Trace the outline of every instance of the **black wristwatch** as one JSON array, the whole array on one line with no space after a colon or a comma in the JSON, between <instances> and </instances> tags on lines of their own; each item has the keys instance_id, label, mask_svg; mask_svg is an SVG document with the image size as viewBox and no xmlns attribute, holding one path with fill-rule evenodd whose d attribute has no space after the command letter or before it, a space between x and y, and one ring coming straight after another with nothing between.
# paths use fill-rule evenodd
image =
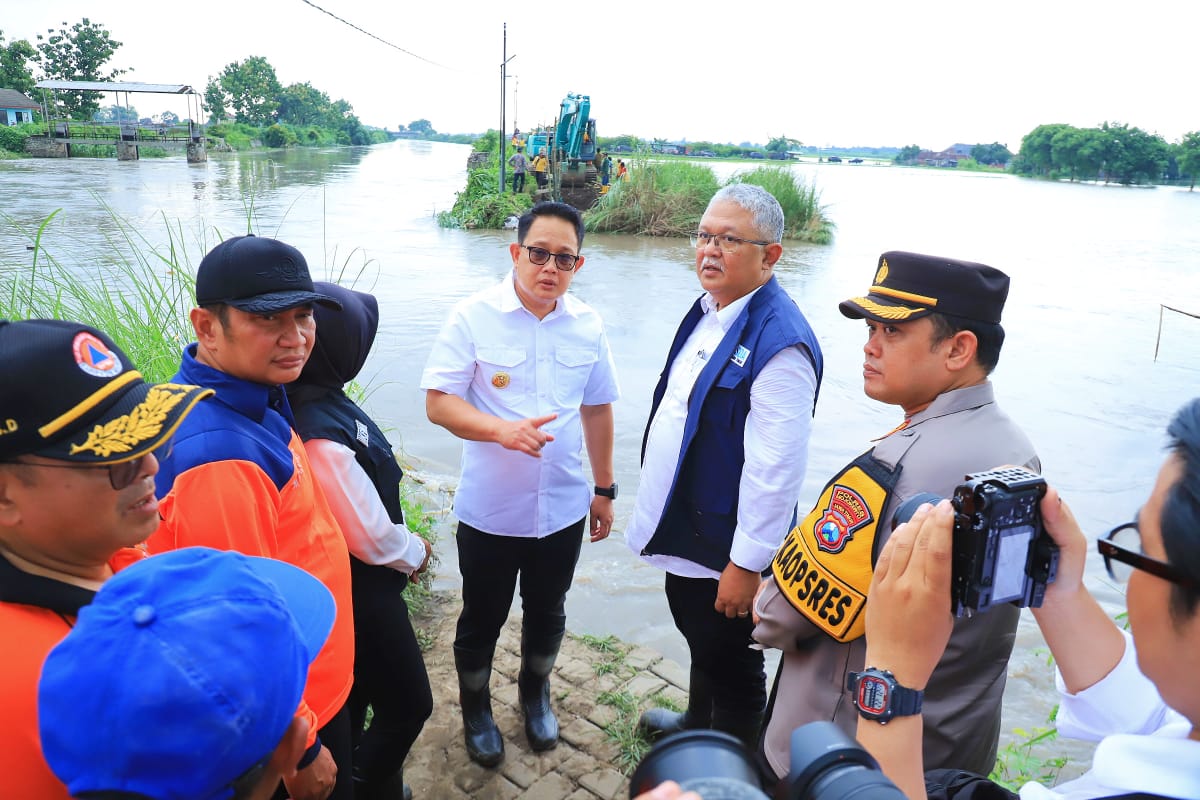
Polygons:
<instances>
[{"instance_id":1,"label":"black wristwatch","mask_svg":"<svg viewBox=\"0 0 1200 800\"><path fill-rule=\"evenodd\" d=\"M869 667L861 672L850 672L847 677L847 689L851 694L853 702L862 718L885 724L895 717L915 715L921 712L924 691L904 687L897 683L891 671Z\"/></svg>"},{"instance_id":2,"label":"black wristwatch","mask_svg":"<svg viewBox=\"0 0 1200 800\"><path fill-rule=\"evenodd\" d=\"M618 486L615 482L609 487L594 486L594 494L597 496L607 497L614 500L617 498Z\"/></svg>"}]
</instances>

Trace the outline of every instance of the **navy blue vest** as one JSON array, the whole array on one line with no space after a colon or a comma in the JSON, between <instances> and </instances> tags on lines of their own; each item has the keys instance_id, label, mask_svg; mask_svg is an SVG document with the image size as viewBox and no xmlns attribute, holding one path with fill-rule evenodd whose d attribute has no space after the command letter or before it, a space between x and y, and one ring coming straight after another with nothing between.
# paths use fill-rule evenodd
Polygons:
<instances>
[{"instance_id":1,"label":"navy blue vest","mask_svg":"<svg viewBox=\"0 0 1200 800\"><path fill-rule=\"evenodd\" d=\"M751 385L764 365L781 349L798 345L804 347L813 363L818 393L823 370L822 354L814 333L798 307L773 276L755 294L735 320L701 372L690 395L680 457L662 517L643 553L679 556L719 572L727 566L737 517L738 495L744 456L744 427L750 408ZM651 422L665 393L671 365L704 313L698 298L679 327L654 394L653 402L642 445L643 460Z\"/></svg>"}]
</instances>

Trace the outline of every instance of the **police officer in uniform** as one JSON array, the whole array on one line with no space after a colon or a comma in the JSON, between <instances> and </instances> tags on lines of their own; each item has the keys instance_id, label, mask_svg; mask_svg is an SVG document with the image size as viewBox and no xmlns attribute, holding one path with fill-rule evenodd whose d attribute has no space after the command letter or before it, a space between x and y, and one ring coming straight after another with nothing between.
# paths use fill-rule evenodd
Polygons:
<instances>
[{"instance_id":1,"label":"police officer in uniform","mask_svg":"<svg viewBox=\"0 0 1200 800\"><path fill-rule=\"evenodd\" d=\"M786 776L789 766L788 741L793 728L814 720L832 720L853 736L859 715L845 688L847 672L864 670L864 606L875 560L891 531L894 512L908 497L928 491L948 498L966 474L1012 463L1040 472L1040 463L1029 439L997 405L989 375L996 366L1005 334L999 322L1009 287L1009 277L991 266L895 250L881 255L869 293L840 303L842 315L866 321L864 392L874 400L901 407L904 417L900 425L831 479L810 514L787 536L755 601L755 640L783 651L762 745L762 754L774 775ZM1019 610L1005 604L973 618L957 620L948 646L923 696L925 768L953 767L987 774L994 763L1000 727L1001 703Z\"/></svg>"}]
</instances>

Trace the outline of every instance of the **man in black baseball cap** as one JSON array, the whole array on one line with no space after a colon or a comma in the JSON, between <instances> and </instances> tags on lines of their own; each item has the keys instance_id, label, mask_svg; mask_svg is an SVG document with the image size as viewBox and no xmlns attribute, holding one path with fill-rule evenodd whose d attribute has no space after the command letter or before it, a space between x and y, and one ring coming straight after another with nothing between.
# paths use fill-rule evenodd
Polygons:
<instances>
[{"instance_id":1,"label":"man in black baseball cap","mask_svg":"<svg viewBox=\"0 0 1200 800\"><path fill-rule=\"evenodd\" d=\"M989 376L996 366L1005 335L1000 322L1009 287L1009 276L989 265L894 250L880 255L868 293L839 303L844 316L866 321L863 373L865 395L903 410L903 422L830 479L811 513L789 534L772 565L773 574L755 599L756 640L784 651L771 715L762 743L765 759L780 778L789 772L788 736L796 726L819 719L832 720L853 736L857 722L856 697L846 696L847 676L865 669L864 611L876 557L890 536L895 510L913 495L926 492L949 498L965 475L1012 463L1039 472L1041 464L1027 436L996 404ZM1000 723L1001 702L1019 609L1007 604L956 622L950 646L927 686L896 687L923 693L925 768L959 768L987 775L994 763ZM895 714L913 713L897 707Z\"/></svg>"},{"instance_id":2,"label":"man in black baseball cap","mask_svg":"<svg viewBox=\"0 0 1200 800\"><path fill-rule=\"evenodd\" d=\"M252 314L269 314L316 303L338 310L341 306L335 298L315 291L306 260L297 248L275 239L246 234L225 240L212 249L202 260L197 272L196 285L197 304L202 307L224 304Z\"/></svg>"},{"instance_id":3,"label":"man in black baseball cap","mask_svg":"<svg viewBox=\"0 0 1200 800\"><path fill-rule=\"evenodd\" d=\"M179 428L171 453L156 478L162 523L147 544L153 554L197 545L286 561L317 577L334 596L338 612L330 635L311 666L299 713L310 724L305 753L294 775L285 778L287 794L295 800L349 800L352 794L351 733L346 701L352 684L354 645L349 554L343 535L313 475L282 386L298 378L315 343L314 303L341 309L336 299L315 291L305 258L295 247L274 239L243 235L220 243L200 261L196 282L198 306L189 313L197 341L187 346L175 380L214 389L216 398Z\"/></svg>"},{"instance_id":4,"label":"man in black baseball cap","mask_svg":"<svg viewBox=\"0 0 1200 800\"><path fill-rule=\"evenodd\" d=\"M153 480L158 470L157 456L185 417L212 391L192 385L146 383L125 354L104 333L82 324L57 320L0 321L0 521L0 647L6 656L0 663L0 750L12 768L5 771L5 796L66 800L67 790L45 763L37 733L37 683L47 652L69 632L75 616L113 572L145 555L137 546L151 535L160 521Z\"/></svg>"}]
</instances>

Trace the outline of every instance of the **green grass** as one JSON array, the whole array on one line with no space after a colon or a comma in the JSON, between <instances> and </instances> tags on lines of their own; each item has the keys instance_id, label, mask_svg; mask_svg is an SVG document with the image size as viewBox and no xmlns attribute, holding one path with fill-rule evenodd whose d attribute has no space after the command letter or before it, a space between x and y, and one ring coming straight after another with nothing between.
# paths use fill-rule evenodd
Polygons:
<instances>
[{"instance_id":1,"label":"green grass","mask_svg":"<svg viewBox=\"0 0 1200 800\"><path fill-rule=\"evenodd\" d=\"M499 165L492 164L488 166L473 168L468 171L467 184L463 191L457 193L452 209L437 213L438 225L447 228L467 228L502 229L508 217L521 215L532 206L531 187L527 184L525 193L517 194L499 191Z\"/></svg>"},{"instance_id":2,"label":"green grass","mask_svg":"<svg viewBox=\"0 0 1200 800\"><path fill-rule=\"evenodd\" d=\"M1069 760L1065 756L1050 756L1048 746L1057 739L1057 731L1053 728L1038 727L1031 731L1020 729L1013 730L1019 739L1007 745L998 752L996 764L989 778L1015 792L1026 783L1036 782L1048 787L1056 784L1059 773Z\"/></svg>"}]
</instances>

